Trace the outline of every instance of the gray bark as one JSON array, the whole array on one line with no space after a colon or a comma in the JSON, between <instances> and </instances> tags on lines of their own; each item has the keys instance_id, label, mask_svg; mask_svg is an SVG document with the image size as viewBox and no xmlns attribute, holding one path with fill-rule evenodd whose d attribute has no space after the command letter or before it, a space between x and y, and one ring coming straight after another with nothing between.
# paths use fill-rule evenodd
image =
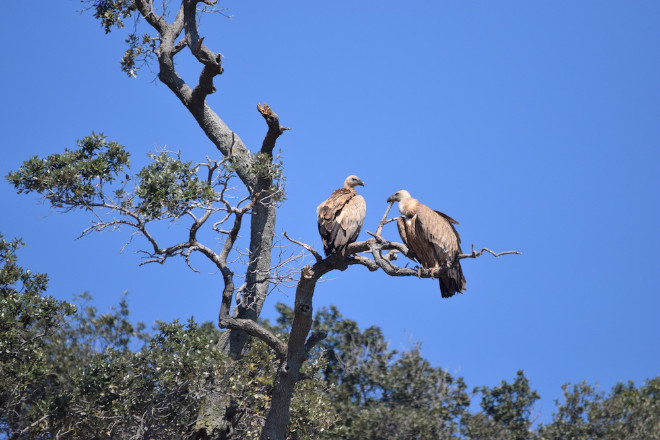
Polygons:
<instances>
[{"instance_id":1,"label":"gray bark","mask_svg":"<svg viewBox=\"0 0 660 440\"><path fill-rule=\"evenodd\" d=\"M292 325L286 358L280 363L274 385L270 410L260 440L285 440L287 429L290 418L290 405L296 383L300 378L300 371L303 363L307 358L308 352L305 348L305 340L311 328L313 315L312 300L317 280L330 269L325 270L323 262L311 267L307 266L302 270L301 279L297 287L294 311L295 315Z\"/></svg>"},{"instance_id":2,"label":"gray bark","mask_svg":"<svg viewBox=\"0 0 660 440\"><path fill-rule=\"evenodd\" d=\"M311 349L325 337L324 333L310 333L313 320L313 297L317 282L322 276L335 269L344 270L351 264L364 264L360 257L347 259L343 255L335 254L323 259L315 251L317 262L312 266L306 266L302 269L300 279L297 286L294 309L294 316L287 346L286 357L281 360L274 383L271 405L260 440L282 440L286 438L287 429L290 418L290 406L296 384L301 378L301 368L304 362L308 359ZM365 242L350 244L345 254L368 250L370 246Z\"/></svg>"}]
</instances>

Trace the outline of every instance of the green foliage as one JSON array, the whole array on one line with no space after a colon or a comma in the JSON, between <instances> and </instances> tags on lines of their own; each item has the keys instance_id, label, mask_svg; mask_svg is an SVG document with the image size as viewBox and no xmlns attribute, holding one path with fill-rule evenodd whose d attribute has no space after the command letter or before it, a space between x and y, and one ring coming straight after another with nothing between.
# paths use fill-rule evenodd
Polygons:
<instances>
[{"instance_id":1,"label":"green foliage","mask_svg":"<svg viewBox=\"0 0 660 440\"><path fill-rule=\"evenodd\" d=\"M49 338L59 325L63 324L66 318L75 312L76 307L41 294L46 290L48 278L43 274L33 273L18 266L16 253L23 245L21 240L6 241L0 233L0 410L0 432L6 432L17 426L26 426L25 421L38 421L40 413L50 409L53 399L44 397L54 388L53 373L50 367L51 360L48 352ZM43 426L38 423L33 429L38 432ZM58 389L51 394L62 395Z\"/></svg>"},{"instance_id":2,"label":"green foliage","mask_svg":"<svg viewBox=\"0 0 660 440\"><path fill-rule=\"evenodd\" d=\"M73 207L87 207L95 203L99 203L102 196L103 185L114 181L119 174L129 165L129 154L122 145L115 142L108 142L102 134L94 134L76 142L79 149L73 150L66 149L63 154L54 154L44 159L35 156L23 163L19 170L8 173L7 178L19 192L36 192L46 198L54 208Z\"/></svg>"},{"instance_id":3,"label":"green foliage","mask_svg":"<svg viewBox=\"0 0 660 440\"><path fill-rule=\"evenodd\" d=\"M124 21L127 18L131 17L133 12L136 11L136 6L134 0L95 0L87 3L91 3L90 7L94 12L94 17L100 20L106 34L111 32L112 27L122 28L125 26Z\"/></svg>"},{"instance_id":4,"label":"green foliage","mask_svg":"<svg viewBox=\"0 0 660 440\"><path fill-rule=\"evenodd\" d=\"M216 385L220 386L233 400L240 415L238 424L235 428L236 438L255 440L259 438L267 412L270 406L272 387L279 361L271 350L263 343L257 340L252 340L244 357L238 361L224 363L216 373ZM315 356L305 365L303 373L310 378L298 384L291 403L291 421L287 438L294 440L299 439L316 439L320 433L330 430L338 418L332 402L327 392L327 384L320 375L325 361L321 356Z\"/></svg>"},{"instance_id":5,"label":"green foliage","mask_svg":"<svg viewBox=\"0 0 660 440\"><path fill-rule=\"evenodd\" d=\"M575 385L563 385L563 402L557 402L557 410L552 423L539 429L539 439L546 440L573 439L578 440L615 440L619 439L636 440L660 440L660 376L647 381L637 389L631 381L626 384L620 383L614 386L610 395L606 397L593 386L585 382Z\"/></svg>"},{"instance_id":6,"label":"green foliage","mask_svg":"<svg viewBox=\"0 0 660 440\"><path fill-rule=\"evenodd\" d=\"M33 273L18 266L16 253L24 244L21 239L15 239L9 242L4 239L0 232L0 265L0 291L3 300L9 298L14 298L21 294L30 295L38 295L45 291L47 287L48 278L46 274Z\"/></svg>"},{"instance_id":7,"label":"green foliage","mask_svg":"<svg viewBox=\"0 0 660 440\"><path fill-rule=\"evenodd\" d=\"M541 438L556 438L587 439L591 438L590 429L591 429L588 415L593 409L597 402L603 399L602 393L598 393L594 387L584 382L574 385L566 384L562 386L564 400L563 404L557 401L557 411L554 415L554 422L548 426L541 428Z\"/></svg>"},{"instance_id":8,"label":"green foliage","mask_svg":"<svg viewBox=\"0 0 660 440\"><path fill-rule=\"evenodd\" d=\"M89 4L88 9L92 10L94 18L98 19L106 34L110 33L113 28L121 29L126 26L126 20L133 17L137 9L134 0L81 0L85 3ZM141 65L149 62L155 54L156 46L155 39L148 34L140 35L135 32L131 32L125 40L128 46L121 60L121 70L129 76L136 77ZM138 15L135 19L137 29L137 20Z\"/></svg>"},{"instance_id":9,"label":"green foliage","mask_svg":"<svg viewBox=\"0 0 660 440\"><path fill-rule=\"evenodd\" d=\"M3 386L1 429L8 437L33 438L129 438L136 435L142 438L180 438L181 434L189 433L197 415L197 405L210 383L216 365L229 362L212 348L218 336L190 320L187 325L177 323L159 323L154 336L143 333L143 325L134 326L128 320L128 311L125 298L112 313L98 315L93 307L85 306L71 319L64 319L76 309L71 305L48 315L50 323L48 334L40 330L34 339L40 343L19 345L22 352L10 351L11 356L0 356ZM20 331L20 325L16 324L3 333L10 334ZM3 307L4 317L10 311Z\"/></svg>"},{"instance_id":10,"label":"green foliage","mask_svg":"<svg viewBox=\"0 0 660 440\"><path fill-rule=\"evenodd\" d=\"M136 191L141 200L137 210L142 214L151 219L173 217L179 217L192 207L198 204L210 204L216 199L216 194L209 182L200 180L197 174L197 168L190 162L182 162L179 157L174 158L165 152L158 155L150 154L152 163L140 171L137 176L139 181Z\"/></svg>"},{"instance_id":11,"label":"green foliage","mask_svg":"<svg viewBox=\"0 0 660 440\"><path fill-rule=\"evenodd\" d=\"M77 389L81 394L79 411L87 415L92 429L82 438L92 438L97 427L107 425L107 419L114 420L116 424L108 437L128 438L135 430L135 420L139 420L140 430L148 437L165 438L179 435L189 431L196 418L196 404L204 393L218 353L210 349L211 338L201 333L195 322L191 320L185 325L177 322L169 323L159 323L155 335L146 342L144 348L138 352L124 351L109 347L94 356L78 378Z\"/></svg>"},{"instance_id":12,"label":"green foliage","mask_svg":"<svg viewBox=\"0 0 660 440\"><path fill-rule=\"evenodd\" d=\"M136 33L131 33L126 40L128 46L121 60L121 70L129 76L135 77L142 64L148 63L149 59L154 56L156 48L155 47L155 41L149 34L145 34L139 37Z\"/></svg>"},{"instance_id":13,"label":"green foliage","mask_svg":"<svg viewBox=\"0 0 660 440\"><path fill-rule=\"evenodd\" d=\"M291 414L291 419L288 438L292 440L305 439L316 439L321 438L325 435L334 431L341 418L340 412L332 398L331 392L334 387L326 381L322 374L327 362L321 351L311 358L303 367L303 373L310 379L300 382L297 386L290 406Z\"/></svg>"},{"instance_id":14,"label":"green foliage","mask_svg":"<svg viewBox=\"0 0 660 440\"><path fill-rule=\"evenodd\" d=\"M471 401L465 390L466 386L461 378L455 378L440 368L431 366L428 361L422 358L419 345L415 345L409 350L400 353L389 349L381 330L374 326L361 331L355 321L343 318L335 307L321 309L315 316L314 329L328 331L328 336L320 345L316 354L324 357L326 362L323 372L325 379L330 385L328 392L341 418L330 430L319 434L317 438L342 439L458 439L459 420ZM278 328L287 328L293 317L293 310L282 304L278 304L279 318L277 324Z\"/></svg>"},{"instance_id":15,"label":"green foliage","mask_svg":"<svg viewBox=\"0 0 660 440\"><path fill-rule=\"evenodd\" d=\"M231 176L225 167L218 167L216 176L201 179L198 174L198 166L190 162L183 162L178 155L164 152L150 155L151 163L137 173L134 179L127 173L129 166L129 154L122 145L109 141L101 134L93 134L77 142L78 148L49 156L43 159L36 156L23 163L19 169L8 174L7 179L21 193L35 192L41 195L55 208L71 209L76 208L106 208L121 215L133 218L140 216L146 221L179 217L197 208L205 209L220 198L214 189L214 185L221 185ZM134 189L129 188L129 182L136 184Z\"/></svg>"},{"instance_id":16,"label":"green foliage","mask_svg":"<svg viewBox=\"0 0 660 440\"><path fill-rule=\"evenodd\" d=\"M0 437L40 439L53 438L189 438L197 417L200 403L211 387L219 387L234 400L240 413L236 434L243 439L258 438L269 403L273 380L279 361L264 343L252 341L245 356L239 361L233 361L216 348L219 331L209 323L200 326L191 319L185 324L160 322L152 334L145 333L143 324L131 324L126 295L111 312L100 314L90 305L91 297L86 294L78 296L79 307L42 295L47 287L47 277L18 267L16 252L22 244L19 239L9 243L0 237L0 331ZM324 366L324 359L318 355L305 366L308 379L299 386L292 404L293 419L289 439L316 438L316 433L328 430L335 421L333 407L326 391L327 386L319 375Z\"/></svg>"},{"instance_id":17,"label":"green foliage","mask_svg":"<svg viewBox=\"0 0 660 440\"><path fill-rule=\"evenodd\" d=\"M284 174L284 168L281 156L281 152L277 154L274 158L269 154L261 152L252 154L251 167L249 171L260 179L265 179L271 182L268 192L261 198L268 197L275 202L280 202L286 200L286 194L285 190L286 184L286 177Z\"/></svg>"},{"instance_id":18,"label":"green foliage","mask_svg":"<svg viewBox=\"0 0 660 440\"><path fill-rule=\"evenodd\" d=\"M365 371L364 379L375 386L377 394L355 407L346 408L352 416L351 420L347 420L346 432L341 438L380 439L458 439L458 427L460 418L469 404L469 398L465 391L465 385L461 378L455 379L447 372L439 368L433 367L422 357L418 347L413 347L411 350L401 353L394 362L382 371Z\"/></svg>"},{"instance_id":19,"label":"green foliage","mask_svg":"<svg viewBox=\"0 0 660 440\"><path fill-rule=\"evenodd\" d=\"M505 381L492 388L484 387L477 387L474 392L482 395L481 405L483 412L475 415L466 415L463 419L463 432L469 439L491 439L522 440L534 438L530 429L532 424L531 417L531 411L535 402L539 397L538 393L530 387L528 379L524 375L523 371L518 371L514 382L510 384Z\"/></svg>"},{"instance_id":20,"label":"green foliage","mask_svg":"<svg viewBox=\"0 0 660 440\"><path fill-rule=\"evenodd\" d=\"M159 322L152 333L144 332L144 325L131 323L126 295L109 313L99 313L91 304L91 297L85 293L77 298L78 307L44 295L48 277L19 267L16 252L22 245L21 240L7 241L0 239L0 437L30 439L190 438L204 397L212 389L222 389L238 413L233 439L258 439L270 402L274 376L280 362L267 346L256 339L250 342L244 357L235 362L216 349L220 332L211 324ZM660 439L660 377L650 380L637 389L633 383L617 384L607 396L585 383L564 386L563 402L558 402L552 423L533 430L531 410L538 397L521 370L513 382L474 389L481 397L481 412L469 413L470 398L463 381L424 360L418 345L401 352L389 349L379 328L360 329L355 321L343 318L335 307L319 310L314 319L315 330L328 330L328 337L312 352L303 372L308 379L298 383L291 406L291 420L287 439L502 439L577 440ZM263 324L283 337L293 318L293 310L278 303L279 317L275 325Z\"/></svg>"}]
</instances>

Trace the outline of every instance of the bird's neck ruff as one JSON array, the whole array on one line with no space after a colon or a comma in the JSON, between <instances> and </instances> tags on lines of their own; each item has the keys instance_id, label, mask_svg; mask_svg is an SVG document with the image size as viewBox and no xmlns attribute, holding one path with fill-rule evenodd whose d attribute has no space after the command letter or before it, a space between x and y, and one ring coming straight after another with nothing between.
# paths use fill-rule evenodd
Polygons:
<instances>
[{"instance_id":1,"label":"bird's neck ruff","mask_svg":"<svg viewBox=\"0 0 660 440\"><path fill-rule=\"evenodd\" d=\"M345 186L342 188L337 190L337 191L341 191L341 193L346 194L348 193L353 194L357 194L357 192L355 189L355 188L349 186Z\"/></svg>"},{"instance_id":2,"label":"bird's neck ruff","mask_svg":"<svg viewBox=\"0 0 660 440\"><path fill-rule=\"evenodd\" d=\"M399 211L403 216L407 217L411 217L415 215L417 206L419 203L417 200L411 197L406 198L399 201Z\"/></svg>"}]
</instances>

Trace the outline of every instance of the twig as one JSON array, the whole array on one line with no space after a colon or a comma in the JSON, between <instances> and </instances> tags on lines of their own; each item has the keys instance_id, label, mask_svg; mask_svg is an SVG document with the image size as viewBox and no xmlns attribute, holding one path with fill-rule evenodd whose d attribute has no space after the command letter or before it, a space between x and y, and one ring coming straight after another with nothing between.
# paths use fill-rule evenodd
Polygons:
<instances>
[{"instance_id":1,"label":"twig","mask_svg":"<svg viewBox=\"0 0 660 440\"><path fill-rule=\"evenodd\" d=\"M323 257L313 248L309 245L305 243L290 238L286 232L283 233L283 234L285 238L286 238L293 243L298 245L304 248L312 254L315 258L317 262L323 261Z\"/></svg>"},{"instance_id":2,"label":"twig","mask_svg":"<svg viewBox=\"0 0 660 440\"><path fill-rule=\"evenodd\" d=\"M514 254L521 255L523 252L515 251L506 251L497 253L487 248L483 248L478 252L474 250L474 244L472 244L472 252L469 254L460 254L458 258L460 259L471 258L476 258L481 256L485 252L489 253L495 257L499 257L503 255Z\"/></svg>"},{"instance_id":3,"label":"twig","mask_svg":"<svg viewBox=\"0 0 660 440\"><path fill-rule=\"evenodd\" d=\"M386 220L388 214L393 205L394 202L389 202L388 206L380 222L376 231L376 238L380 237L384 225L396 219L392 219Z\"/></svg>"},{"instance_id":4,"label":"twig","mask_svg":"<svg viewBox=\"0 0 660 440\"><path fill-rule=\"evenodd\" d=\"M409 250L403 243L393 242L386 240L381 236L376 234L369 231L365 231L370 235L381 245L381 249L391 251L391 250L400 252L407 256L408 256ZM387 222L394 220L396 219L391 219Z\"/></svg>"}]
</instances>

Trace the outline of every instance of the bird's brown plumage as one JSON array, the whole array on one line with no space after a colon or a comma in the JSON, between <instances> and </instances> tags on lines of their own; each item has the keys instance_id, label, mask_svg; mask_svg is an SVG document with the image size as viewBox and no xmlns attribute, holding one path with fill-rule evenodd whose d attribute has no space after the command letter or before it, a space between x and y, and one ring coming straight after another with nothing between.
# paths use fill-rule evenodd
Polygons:
<instances>
[{"instance_id":1,"label":"bird's brown plumage","mask_svg":"<svg viewBox=\"0 0 660 440\"><path fill-rule=\"evenodd\" d=\"M344 187L336 190L322 203L317 208L317 223L326 256L339 252L343 253L348 245L356 240L363 224L366 212L366 203L363 197L356 193L354 187L359 185L364 186L364 182L356 176L349 176L344 183Z\"/></svg>"},{"instance_id":2,"label":"bird's brown plumage","mask_svg":"<svg viewBox=\"0 0 660 440\"><path fill-rule=\"evenodd\" d=\"M455 220L443 213L434 210L412 198L406 190L401 190L388 198L388 202L399 201L399 210L402 215L397 221L397 226L402 239L411 252L411 256L417 260L423 268L436 268L440 269L439 279L442 297L450 297L457 293L462 293L466 283L458 257L461 253L460 242L460 237L453 224L459 224Z\"/></svg>"}]
</instances>

